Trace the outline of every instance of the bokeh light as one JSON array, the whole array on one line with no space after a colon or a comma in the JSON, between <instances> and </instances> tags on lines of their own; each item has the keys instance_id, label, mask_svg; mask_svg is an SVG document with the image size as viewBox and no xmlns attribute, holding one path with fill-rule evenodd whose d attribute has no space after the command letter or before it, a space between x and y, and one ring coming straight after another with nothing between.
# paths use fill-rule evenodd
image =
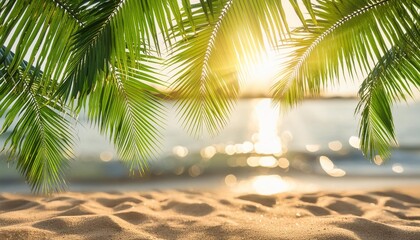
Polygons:
<instances>
[{"instance_id":1,"label":"bokeh light","mask_svg":"<svg viewBox=\"0 0 420 240\"><path fill-rule=\"evenodd\" d=\"M208 146L204 148L200 151L200 155L201 155L203 159L211 159L217 152L216 148L213 146Z\"/></svg>"},{"instance_id":2,"label":"bokeh light","mask_svg":"<svg viewBox=\"0 0 420 240\"><path fill-rule=\"evenodd\" d=\"M346 175L346 172L342 169L336 167L332 160L325 156L320 156L319 159L320 164L322 169L329 175L333 177L342 177Z\"/></svg>"},{"instance_id":3,"label":"bokeh light","mask_svg":"<svg viewBox=\"0 0 420 240\"><path fill-rule=\"evenodd\" d=\"M320 145L316 144L309 144L305 146L306 150L310 152L316 152L320 150Z\"/></svg>"},{"instance_id":4,"label":"bokeh light","mask_svg":"<svg viewBox=\"0 0 420 240\"><path fill-rule=\"evenodd\" d=\"M353 148L360 149L360 141L359 137L353 136L352 135L349 139L349 143Z\"/></svg>"},{"instance_id":5,"label":"bokeh light","mask_svg":"<svg viewBox=\"0 0 420 240\"><path fill-rule=\"evenodd\" d=\"M402 173L404 172L404 168L400 163L396 163L392 165L392 170L396 173Z\"/></svg>"},{"instance_id":6,"label":"bokeh light","mask_svg":"<svg viewBox=\"0 0 420 240\"><path fill-rule=\"evenodd\" d=\"M189 175L192 177L196 177L202 174L202 170L198 165L194 165L190 167L188 171Z\"/></svg>"},{"instance_id":7,"label":"bokeh light","mask_svg":"<svg viewBox=\"0 0 420 240\"><path fill-rule=\"evenodd\" d=\"M340 151L342 148L343 147L341 142L339 141L332 141L328 143L328 146L330 150L335 151Z\"/></svg>"},{"instance_id":8,"label":"bokeh light","mask_svg":"<svg viewBox=\"0 0 420 240\"><path fill-rule=\"evenodd\" d=\"M384 161L381 157L380 155L376 155L373 160L376 165L378 165L378 166L383 164L384 162Z\"/></svg>"},{"instance_id":9,"label":"bokeh light","mask_svg":"<svg viewBox=\"0 0 420 240\"><path fill-rule=\"evenodd\" d=\"M256 167L259 166L259 157L249 157L248 159L247 157L247 162L248 166L252 167Z\"/></svg>"},{"instance_id":10,"label":"bokeh light","mask_svg":"<svg viewBox=\"0 0 420 240\"><path fill-rule=\"evenodd\" d=\"M173 154L177 156L178 157L183 158L187 156L189 152L187 148L182 146L174 146L172 150Z\"/></svg>"},{"instance_id":11,"label":"bokeh light","mask_svg":"<svg viewBox=\"0 0 420 240\"><path fill-rule=\"evenodd\" d=\"M113 159L113 153L109 151L105 151L101 152L99 156L101 161L105 162L109 162L110 161Z\"/></svg>"},{"instance_id":12,"label":"bokeh light","mask_svg":"<svg viewBox=\"0 0 420 240\"><path fill-rule=\"evenodd\" d=\"M271 156L263 156L265 157L260 157L259 161L259 165L263 167L273 168L277 166L277 159Z\"/></svg>"},{"instance_id":13,"label":"bokeh light","mask_svg":"<svg viewBox=\"0 0 420 240\"><path fill-rule=\"evenodd\" d=\"M226 151L224 152L228 155L234 155L236 151L235 148L235 146L233 145L227 145L224 150Z\"/></svg>"},{"instance_id":14,"label":"bokeh light","mask_svg":"<svg viewBox=\"0 0 420 240\"><path fill-rule=\"evenodd\" d=\"M268 195L275 194L288 191L292 189L292 186L281 177L282 176L276 175L267 175L265 176L258 176L252 179L252 187L257 194Z\"/></svg>"},{"instance_id":15,"label":"bokeh light","mask_svg":"<svg viewBox=\"0 0 420 240\"><path fill-rule=\"evenodd\" d=\"M290 163L288 159L286 158L279 158L278 161L278 165L280 168L287 169L290 165Z\"/></svg>"},{"instance_id":16,"label":"bokeh light","mask_svg":"<svg viewBox=\"0 0 420 240\"><path fill-rule=\"evenodd\" d=\"M237 179L235 175L231 174L230 174L226 176L225 179L225 184L230 187L235 186L237 183Z\"/></svg>"}]
</instances>

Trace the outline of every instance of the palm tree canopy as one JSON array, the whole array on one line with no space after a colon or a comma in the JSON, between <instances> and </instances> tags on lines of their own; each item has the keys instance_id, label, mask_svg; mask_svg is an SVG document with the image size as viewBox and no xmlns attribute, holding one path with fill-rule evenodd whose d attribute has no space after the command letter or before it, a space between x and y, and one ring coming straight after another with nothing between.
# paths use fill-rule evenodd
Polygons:
<instances>
[{"instance_id":1,"label":"palm tree canopy","mask_svg":"<svg viewBox=\"0 0 420 240\"><path fill-rule=\"evenodd\" d=\"M0 108L0 117L6 118L0 132L12 129L4 147L34 191L47 193L65 187L64 174L74 142L73 124L82 109L86 110L89 119L114 143L122 160L133 170L146 171L146 160L158 150L164 112L160 89L169 87L179 94L177 109L184 126L192 135L200 135L205 129L214 135L224 126L239 94L241 79L237 72L243 62L257 62L260 54L268 49L291 49L291 60L285 63L285 70L275 75L278 82L273 88L273 97L285 105L293 106L307 95L319 95L323 88L343 79L343 71L367 76L360 88L360 103L357 110L361 115L360 131L362 150L369 158L378 154L388 158L390 146L396 143L391 110L393 102L413 97L413 89L419 88L419 0L302 0L300 5L297 0L199 0L53 0L39 1L17 0L0 0ZM292 6L295 14L302 22L302 27L289 28L284 6L286 2ZM168 68L171 76L170 84L159 73L160 68Z\"/></svg>"}]
</instances>

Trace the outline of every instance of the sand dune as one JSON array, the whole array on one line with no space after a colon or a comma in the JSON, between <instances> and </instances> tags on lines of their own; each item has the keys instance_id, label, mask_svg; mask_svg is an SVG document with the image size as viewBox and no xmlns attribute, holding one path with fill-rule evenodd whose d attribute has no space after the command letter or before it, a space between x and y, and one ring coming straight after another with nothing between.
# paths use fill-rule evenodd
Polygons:
<instances>
[{"instance_id":1,"label":"sand dune","mask_svg":"<svg viewBox=\"0 0 420 240\"><path fill-rule=\"evenodd\" d=\"M420 239L420 199L415 188L401 192L393 191L359 192L341 192L291 193L266 196L252 194L238 196L225 192L168 191L109 193L64 193L49 197L39 197L27 195L18 195L6 193L0 194L0 239Z\"/></svg>"}]
</instances>

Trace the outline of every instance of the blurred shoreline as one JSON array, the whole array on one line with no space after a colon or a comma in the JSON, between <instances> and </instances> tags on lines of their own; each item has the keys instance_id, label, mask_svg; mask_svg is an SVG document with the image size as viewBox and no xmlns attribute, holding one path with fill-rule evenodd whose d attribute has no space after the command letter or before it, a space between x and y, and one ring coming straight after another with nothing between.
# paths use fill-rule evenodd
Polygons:
<instances>
[{"instance_id":1,"label":"blurred shoreline","mask_svg":"<svg viewBox=\"0 0 420 240\"><path fill-rule=\"evenodd\" d=\"M352 181L369 178L381 186L381 182L393 177L404 184L410 181L416 182L420 175L420 127L413 119L420 119L420 103L409 105L397 105L394 110L397 136L401 146L393 149L391 160L386 160L376 157L371 161L364 158L359 149L360 140L356 137L358 121L353 114L357 99L310 100L306 101L298 108L280 118L278 109L273 109L271 99L241 99L231 117L230 122L218 136L195 139L187 134L177 123L172 101L165 102L166 107L170 110L168 114L168 126L163 132L162 152L153 160L148 160L151 169L142 177L130 177L128 169L118 159L116 152L108 141L86 122L85 117L81 116L82 124L77 126L78 140L75 150L75 159L71 160L66 175L71 190L83 189L83 184L90 185L93 190L96 186L121 183L123 189L132 183L142 189L152 189L155 181L165 186L185 186L188 181L200 183L204 188L206 181L215 182L211 187L230 187L244 179L250 179L260 176L277 176L281 178L290 178L298 182L300 178L305 178L308 183L325 182ZM0 191L17 189L16 191L28 192L23 179L17 172L13 163L8 164L4 153L0 157ZM0 144L6 138L7 133L0 137ZM226 183L228 175L230 180ZM285 190L280 188L277 192Z\"/></svg>"}]
</instances>

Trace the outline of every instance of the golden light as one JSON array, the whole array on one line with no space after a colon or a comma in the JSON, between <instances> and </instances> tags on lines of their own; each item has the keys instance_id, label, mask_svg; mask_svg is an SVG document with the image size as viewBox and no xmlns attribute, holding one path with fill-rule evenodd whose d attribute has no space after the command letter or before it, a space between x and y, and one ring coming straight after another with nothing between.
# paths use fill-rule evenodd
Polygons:
<instances>
[{"instance_id":1,"label":"golden light","mask_svg":"<svg viewBox=\"0 0 420 240\"><path fill-rule=\"evenodd\" d=\"M235 148L235 146L233 145L227 145L224 150L226 151L224 152L228 155L234 155L236 151Z\"/></svg>"},{"instance_id":2,"label":"golden light","mask_svg":"<svg viewBox=\"0 0 420 240\"><path fill-rule=\"evenodd\" d=\"M335 166L332 160L325 156L321 156L319 159L320 164L322 169L329 175L333 177L342 177L346 175L346 172L343 170Z\"/></svg>"},{"instance_id":3,"label":"golden light","mask_svg":"<svg viewBox=\"0 0 420 240\"><path fill-rule=\"evenodd\" d=\"M243 58L239 67L239 78L246 82L244 92L247 93L263 92L267 93L272 85L275 75L279 72L280 62L280 54L272 50L267 50L269 51L261 53L252 60L247 58Z\"/></svg>"},{"instance_id":4,"label":"golden light","mask_svg":"<svg viewBox=\"0 0 420 240\"><path fill-rule=\"evenodd\" d=\"M173 172L175 173L173 174L179 175L183 174L185 169L184 167L178 167L176 168L175 168Z\"/></svg>"},{"instance_id":5,"label":"golden light","mask_svg":"<svg viewBox=\"0 0 420 240\"><path fill-rule=\"evenodd\" d=\"M258 103L255 109L255 115L257 119L259 128L258 133L255 138L256 142L254 146L256 152L260 154L282 154L282 146L280 137L278 135L278 131L277 126L279 115L277 111L272 106L271 99L261 99Z\"/></svg>"},{"instance_id":6,"label":"golden light","mask_svg":"<svg viewBox=\"0 0 420 240\"><path fill-rule=\"evenodd\" d=\"M189 176L190 175L192 177L196 177L200 175L201 175L202 171L202 170L198 165L194 165L192 166L188 169Z\"/></svg>"},{"instance_id":7,"label":"golden light","mask_svg":"<svg viewBox=\"0 0 420 240\"><path fill-rule=\"evenodd\" d=\"M245 141L242 145L244 153L248 153L252 152L254 148L254 144L248 141Z\"/></svg>"},{"instance_id":8,"label":"golden light","mask_svg":"<svg viewBox=\"0 0 420 240\"><path fill-rule=\"evenodd\" d=\"M231 174L230 174L226 176L225 179L225 184L230 187L231 187L237 184L237 179L235 175Z\"/></svg>"},{"instance_id":9,"label":"golden light","mask_svg":"<svg viewBox=\"0 0 420 240\"><path fill-rule=\"evenodd\" d=\"M332 141L328 143L328 147L333 151L340 151L342 148L342 143L339 141Z\"/></svg>"},{"instance_id":10,"label":"golden light","mask_svg":"<svg viewBox=\"0 0 420 240\"><path fill-rule=\"evenodd\" d=\"M373 160L376 165L378 165L378 166L383 164L384 162L382 158L380 157L382 156L376 155Z\"/></svg>"},{"instance_id":11,"label":"golden light","mask_svg":"<svg viewBox=\"0 0 420 240\"><path fill-rule=\"evenodd\" d=\"M189 152L187 148L182 146L175 146L172 150L173 154L181 158L183 158L187 156Z\"/></svg>"},{"instance_id":12,"label":"golden light","mask_svg":"<svg viewBox=\"0 0 420 240\"><path fill-rule=\"evenodd\" d=\"M101 152L100 155L100 159L105 162L108 162L112 160L113 158L113 153L109 151L103 151L105 152Z\"/></svg>"},{"instance_id":13,"label":"golden light","mask_svg":"<svg viewBox=\"0 0 420 240\"><path fill-rule=\"evenodd\" d=\"M234 145L236 154L239 154L244 153L244 149L242 144L236 144Z\"/></svg>"},{"instance_id":14,"label":"golden light","mask_svg":"<svg viewBox=\"0 0 420 240\"><path fill-rule=\"evenodd\" d=\"M200 151L200 155L205 159L209 159L213 157L217 152L216 148L213 146L209 146L204 148Z\"/></svg>"},{"instance_id":15,"label":"golden light","mask_svg":"<svg viewBox=\"0 0 420 240\"><path fill-rule=\"evenodd\" d=\"M239 158L235 158L236 162L236 165L242 167L246 167L247 165L247 158L243 157L237 157Z\"/></svg>"},{"instance_id":16,"label":"golden light","mask_svg":"<svg viewBox=\"0 0 420 240\"><path fill-rule=\"evenodd\" d=\"M403 173L404 171L404 169L402 165L398 163L394 164L393 163L392 170L396 173Z\"/></svg>"},{"instance_id":17,"label":"golden light","mask_svg":"<svg viewBox=\"0 0 420 240\"><path fill-rule=\"evenodd\" d=\"M292 189L293 186L282 178L281 176L277 175L268 175L266 176L258 176L252 179L252 187L258 194L267 195L275 194L288 191Z\"/></svg>"},{"instance_id":18,"label":"golden light","mask_svg":"<svg viewBox=\"0 0 420 240\"><path fill-rule=\"evenodd\" d=\"M342 177L346 175L346 173L343 169L335 168L327 174L331 175L329 176L336 177Z\"/></svg>"},{"instance_id":19,"label":"golden light","mask_svg":"<svg viewBox=\"0 0 420 240\"><path fill-rule=\"evenodd\" d=\"M252 167L256 167L259 166L259 157L249 157L248 159L247 157L247 162L248 166Z\"/></svg>"},{"instance_id":20,"label":"golden light","mask_svg":"<svg viewBox=\"0 0 420 240\"><path fill-rule=\"evenodd\" d=\"M289 131L284 131L281 135L281 137L282 141L286 143L289 142L293 140L293 134Z\"/></svg>"},{"instance_id":21,"label":"golden light","mask_svg":"<svg viewBox=\"0 0 420 240\"><path fill-rule=\"evenodd\" d=\"M307 145L306 146L306 150L313 153L314 152L316 152L320 150L320 145L316 144L309 144Z\"/></svg>"},{"instance_id":22,"label":"golden light","mask_svg":"<svg viewBox=\"0 0 420 240\"><path fill-rule=\"evenodd\" d=\"M329 158L325 156L321 156L319 159L320 164L323 170L327 172L327 173L332 170L334 169L334 164Z\"/></svg>"},{"instance_id":23,"label":"golden light","mask_svg":"<svg viewBox=\"0 0 420 240\"><path fill-rule=\"evenodd\" d=\"M359 138L355 136L351 136L349 139L349 144L354 148L359 149L360 147L360 140Z\"/></svg>"},{"instance_id":24,"label":"golden light","mask_svg":"<svg viewBox=\"0 0 420 240\"><path fill-rule=\"evenodd\" d=\"M290 163L288 159L286 158L281 158L279 159L278 160L278 165L280 168L287 169L290 165Z\"/></svg>"},{"instance_id":25,"label":"golden light","mask_svg":"<svg viewBox=\"0 0 420 240\"><path fill-rule=\"evenodd\" d=\"M260 157L259 161L259 165L263 167L272 168L276 167L278 163L277 162L276 158L275 158L272 156L263 156L265 157Z\"/></svg>"}]
</instances>

